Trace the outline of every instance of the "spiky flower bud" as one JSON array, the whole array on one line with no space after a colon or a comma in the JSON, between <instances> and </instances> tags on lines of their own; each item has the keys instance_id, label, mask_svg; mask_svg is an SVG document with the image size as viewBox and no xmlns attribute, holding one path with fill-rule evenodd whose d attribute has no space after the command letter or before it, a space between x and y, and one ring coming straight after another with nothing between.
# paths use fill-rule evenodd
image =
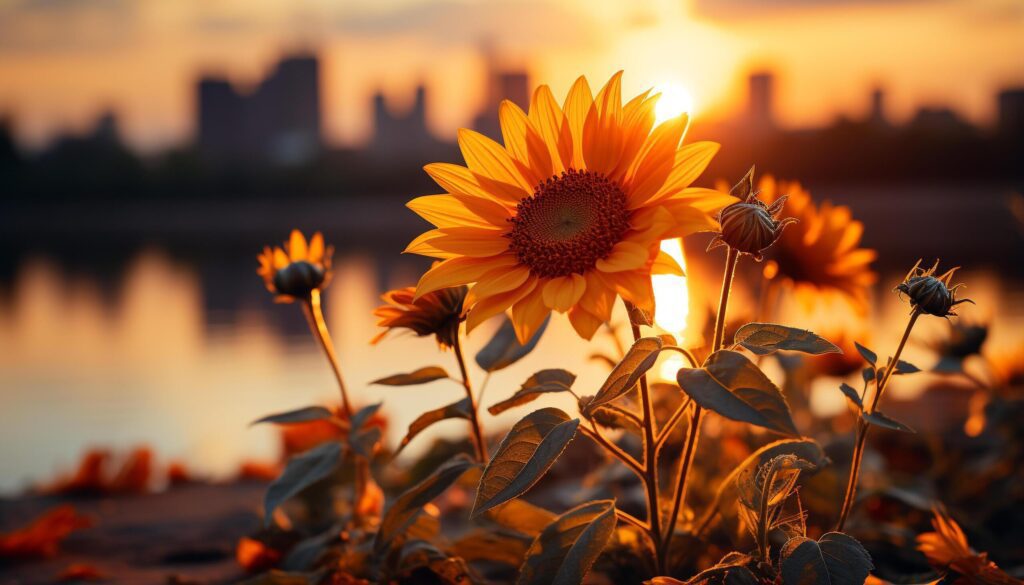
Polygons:
<instances>
[{"instance_id":1,"label":"spiky flower bud","mask_svg":"<svg viewBox=\"0 0 1024 585\"><path fill-rule=\"evenodd\" d=\"M720 211L718 219L721 230L710 243L708 250L722 245L726 245L741 253L750 255L759 261L763 258L763 252L778 240L785 226L796 221L792 218L778 219L787 197L781 196L769 206L759 200L753 186L754 166L729 193L742 201L725 207Z\"/></svg>"},{"instance_id":2,"label":"spiky flower bud","mask_svg":"<svg viewBox=\"0 0 1024 585\"><path fill-rule=\"evenodd\" d=\"M956 299L955 294L957 289L964 285L960 284L950 287L950 281L958 266L939 276L934 276L939 264L938 260L929 270L921 269L919 260L907 275L902 283L895 288L896 292L907 296L912 307L921 312L941 317L956 316L952 309L957 305L965 302L974 303L971 299Z\"/></svg>"},{"instance_id":3,"label":"spiky flower bud","mask_svg":"<svg viewBox=\"0 0 1024 585\"><path fill-rule=\"evenodd\" d=\"M289 264L275 273L273 277L273 286L279 294L297 298L307 298L313 290L321 287L325 280L326 272L322 266L315 265L306 261L298 261Z\"/></svg>"}]
</instances>

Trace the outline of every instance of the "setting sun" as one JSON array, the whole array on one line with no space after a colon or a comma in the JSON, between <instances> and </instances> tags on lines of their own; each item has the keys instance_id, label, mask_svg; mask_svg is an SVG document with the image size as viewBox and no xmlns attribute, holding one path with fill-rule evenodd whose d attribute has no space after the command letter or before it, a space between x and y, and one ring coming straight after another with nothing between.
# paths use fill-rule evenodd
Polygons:
<instances>
[{"instance_id":1,"label":"setting sun","mask_svg":"<svg viewBox=\"0 0 1024 585\"><path fill-rule=\"evenodd\" d=\"M688 114L692 118L694 114L694 101L692 93L688 89L677 83L672 82L656 86L654 91L661 94L655 109L656 123L660 123L684 113Z\"/></svg>"}]
</instances>

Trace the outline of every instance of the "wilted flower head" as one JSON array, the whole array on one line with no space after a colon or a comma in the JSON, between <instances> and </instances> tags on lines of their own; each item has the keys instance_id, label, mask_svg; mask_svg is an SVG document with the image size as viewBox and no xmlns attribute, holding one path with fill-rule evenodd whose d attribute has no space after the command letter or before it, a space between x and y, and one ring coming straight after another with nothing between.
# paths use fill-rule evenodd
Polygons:
<instances>
[{"instance_id":1,"label":"wilted flower head","mask_svg":"<svg viewBox=\"0 0 1024 585\"><path fill-rule=\"evenodd\" d=\"M292 230L289 241L282 247L266 247L258 257L260 266L257 272L264 279L267 289L276 295L275 301L288 303L295 300L308 298L314 290L320 290L326 287L329 282L333 247L324 245L324 239L320 232L315 233L308 243L304 235L298 230Z\"/></svg>"},{"instance_id":2,"label":"wilted flower head","mask_svg":"<svg viewBox=\"0 0 1024 585\"><path fill-rule=\"evenodd\" d=\"M722 209L718 216L721 231L714 237L707 250L726 245L743 254L752 255L758 262L763 258L762 253L780 238L785 226L797 221L793 218L778 219L787 197L781 196L768 206L757 198L758 193L754 190L753 183L754 168L752 167L740 182L730 191L731 195L742 200Z\"/></svg>"},{"instance_id":3,"label":"wilted flower head","mask_svg":"<svg viewBox=\"0 0 1024 585\"><path fill-rule=\"evenodd\" d=\"M963 531L943 508L935 508L932 524L935 531L922 534L917 537L918 548L925 556L931 565L941 570L953 571L966 578L967 582L995 585L1021 583L1005 573L994 563L988 559L987 553L979 553L971 548ZM949 579L950 582L960 582L956 579Z\"/></svg>"},{"instance_id":4,"label":"wilted flower head","mask_svg":"<svg viewBox=\"0 0 1024 585\"><path fill-rule=\"evenodd\" d=\"M442 348L453 346L457 339L460 324L464 319L463 306L468 290L467 286L457 286L428 293L416 298L416 287L407 287L388 291L381 296L386 303L374 310L374 315L379 317L378 326L387 328L373 339L371 343L378 343L391 329L404 328L412 330L419 336L434 335Z\"/></svg>"},{"instance_id":5,"label":"wilted flower head","mask_svg":"<svg viewBox=\"0 0 1024 585\"><path fill-rule=\"evenodd\" d=\"M899 293L907 295L910 303L916 310L936 316L945 317L957 314L952 312L952 308L959 304L966 302L974 303L969 299L956 300L955 295L957 289L964 284L960 284L950 287L950 280L958 267L951 269L939 276L934 276L938 266L938 261L929 269L925 270L920 267L920 259L907 275L902 283L894 289Z\"/></svg>"}]
</instances>

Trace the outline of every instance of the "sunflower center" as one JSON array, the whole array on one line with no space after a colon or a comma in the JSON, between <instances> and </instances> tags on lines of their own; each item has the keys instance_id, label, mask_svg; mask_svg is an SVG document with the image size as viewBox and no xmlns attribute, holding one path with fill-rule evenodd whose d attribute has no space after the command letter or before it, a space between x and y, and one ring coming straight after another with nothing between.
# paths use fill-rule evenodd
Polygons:
<instances>
[{"instance_id":1,"label":"sunflower center","mask_svg":"<svg viewBox=\"0 0 1024 585\"><path fill-rule=\"evenodd\" d=\"M584 273L593 268L597 261L607 256L629 227L629 215L626 198L620 187L602 175L594 172L569 169L559 176L549 178L538 186L532 196L519 201L515 216L511 219L510 246L520 262L529 267L535 275L550 278Z\"/></svg>"}]
</instances>

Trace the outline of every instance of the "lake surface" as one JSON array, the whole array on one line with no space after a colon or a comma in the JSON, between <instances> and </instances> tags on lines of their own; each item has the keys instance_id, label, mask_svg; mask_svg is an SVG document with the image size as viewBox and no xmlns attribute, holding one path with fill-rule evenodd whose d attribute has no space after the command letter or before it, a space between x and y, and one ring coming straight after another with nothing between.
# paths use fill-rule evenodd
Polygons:
<instances>
[{"instance_id":1,"label":"lake surface","mask_svg":"<svg viewBox=\"0 0 1024 585\"><path fill-rule=\"evenodd\" d=\"M247 425L264 414L333 400L336 392L331 375L296 306L274 304L255 273L255 255L263 245L283 240L290 228L321 229L338 247L335 278L325 297L326 312L352 394L362 404L383 401L390 420L388 439L394 446L418 413L460 399L461 387L445 380L418 387L388 388L368 384L379 377L435 364L457 372L452 353L441 353L432 340L397 335L374 347L368 343L377 331L372 313L381 290L413 284L429 262L399 253L422 226L398 199L367 198L299 204L128 204L0 211L0 469L0 492L11 492L70 470L88 447L124 449L140 444L153 446L161 462L180 458L194 471L212 477L230 477L243 459L271 459L277 456L278 440L273 429ZM1005 211L1003 191L961 193L921 190L848 192L830 198L850 205L867 222L866 242L883 250L885 278L877 291L883 307L874 316L881 351L902 326L906 309L887 292L918 253L976 266L963 275L972 284L967 292L980 303L976 318L1002 317L992 334L998 344L1020 339L1023 296L1017 283L1024 266L1020 237ZM510 394L535 370L560 366L578 373L580 393L593 394L606 372L587 358L596 348L576 338L565 318L556 318L536 351L522 362L491 377L485 406ZM696 314L716 292L719 265L691 266L708 290L691 287L691 312ZM515 409L495 419L484 412L483 424L496 432L525 413ZM470 335L467 354L471 355L488 340L497 320ZM432 434L462 435L466 426L458 420L437 424ZM556 396L545 401L574 413L573 400ZM409 449L411 455L431 444L430 434L418 438ZM927 349L912 346L909 356L928 362ZM842 408L842 400L825 399L822 408ZM473 367L471 374L479 386L483 374ZM601 339L596 347L611 348L610 339Z\"/></svg>"}]
</instances>

